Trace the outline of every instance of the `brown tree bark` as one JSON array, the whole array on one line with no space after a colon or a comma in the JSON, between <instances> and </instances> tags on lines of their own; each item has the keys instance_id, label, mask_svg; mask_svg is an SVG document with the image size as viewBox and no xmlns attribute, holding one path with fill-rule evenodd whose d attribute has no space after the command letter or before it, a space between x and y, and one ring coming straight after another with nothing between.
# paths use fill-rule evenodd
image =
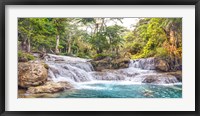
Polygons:
<instances>
[{"instance_id":1,"label":"brown tree bark","mask_svg":"<svg viewBox=\"0 0 200 116\"><path fill-rule=\"evenodd\" d=\"M59 35L56 35L56 44L55 53L58 54L59 53L59 49L58 46L59 48L59 44L60 36Z\"/></svg>"},{"instance_id":2,"label":"brown tree bark","mask_svg":"<svg viewBox=\"0 0 200 116\"><path fill-rule=\"evenodd\" d=\"M31 52L31 44L30 39L27 39L27 52Z\"/></svg>"},{"instance_id":3,"label":"brown tree bark","mask_svg":"<svg viewBox=\"0 0 200 116\"><path fill-rule=\"evenodd\" d=\"M71 54L71 44L72 34L70 32L68 42L68 49L67 53L70 54Z\"/></svg>"}]
</instances>

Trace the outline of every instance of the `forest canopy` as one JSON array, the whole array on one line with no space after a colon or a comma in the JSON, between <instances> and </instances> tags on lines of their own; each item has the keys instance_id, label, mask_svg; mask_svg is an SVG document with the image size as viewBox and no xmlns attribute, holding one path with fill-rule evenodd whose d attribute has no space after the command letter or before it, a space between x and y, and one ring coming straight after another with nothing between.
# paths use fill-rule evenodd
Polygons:
<instances>
[{"instance_id":1,"label":"forest canopy","mask_svg":"<svg viewBox=\"0 0 200 116\"><path fill-rule=\"evenodd\" d=\"M93 58L105 56L116 57L123 57L126 55L132 59L152 57L172 58L173 59L182 59L182 18L137 18L137 23L134 23L135 18L130 18L134 21L130 25L132 29L126 27L122 25L125 18L18 18L18 55L26 54L34 52L38 52L55 54L62 55L75 56L85 58Z\"/></svg>"}]
</instances>

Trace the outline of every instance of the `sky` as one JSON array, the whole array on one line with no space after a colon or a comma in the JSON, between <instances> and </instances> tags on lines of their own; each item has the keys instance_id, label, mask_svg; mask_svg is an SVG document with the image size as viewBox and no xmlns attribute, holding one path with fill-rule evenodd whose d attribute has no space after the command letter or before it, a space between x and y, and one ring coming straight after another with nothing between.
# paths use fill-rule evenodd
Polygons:
<instances>
[{"instance_id":1,"label":"sky","mask_svg":"<svg viewBox=\"0 0 200 116\"><path fill-rule=\"evenodd\" d=\"M119 20L117 23L119 25L126 27L128 29L133 30L134 29L133 25L135 25L139 20L139 18L123 18L122 21L123 22L122 24ZM113 25L115 24L112 22L108 22L107 24L108 26Z\"/></svg>"},{"instance_id":2,"label":"sky","mask_svg":"<svg viewBox=\"0 0 200 116\"><path fill-rule=\"evenodd\" d=\"M132 26L136 25L139 20L139 18L124 18L120 20L123 22L117 21L113 21L107 20L106 25L107 26L111 26L116 24L121 26L125 27L130 30L134 30L135 27ZM91 32L91 28L83 27L80 28L85 29L87 28L87 30L90 34Z\"/></svg>"}]
</instances>

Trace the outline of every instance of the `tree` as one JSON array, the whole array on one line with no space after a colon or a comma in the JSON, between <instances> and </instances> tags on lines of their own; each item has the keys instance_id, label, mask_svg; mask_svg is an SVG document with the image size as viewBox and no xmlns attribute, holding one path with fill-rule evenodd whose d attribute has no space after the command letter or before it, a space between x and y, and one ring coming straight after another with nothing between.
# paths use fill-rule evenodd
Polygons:
<instances>
[{"instance_id":1,"label":"tree","mask_svg":"<svg viewBox=\"0 0 200 116\"><path fill-rule=\"evenodd\" d=\"M54 28L55 28L56 40L55 53L58 54L59 53L59 49L60 37L63 32L65 32L66 18L54 18L52 19Z\"/></svg>"},{"instance_id":2,"label":"tree","mask_svg":"<svg viewBox=\"0 0 200 116\"><path fill-rule=\"evenodd\" d=\"M21 41L21 46L23 51L30 52L31 44L30 46L31 42L32 35L34 35L34 27L33 22L34 24L34 19L28 18L21 18L19 19L18 20L19 27L18 30L18 36Z\"/></svg>"},{"instance_id":3,"label":"tree","mask_svg":"<svg viewBox=\"0 0 200 116\"><path fill-rule=\"evenodd\" d=\"M115 26L110 26L106 27L106 35L109 39L109 47L113 52L113 47L114 49L114 50L118 56L119 52L119 50L118 52L120 46L124 41L124 39L122 37L124 31L125 31L124 27L117 25L113 25Z\"/></svg>"},{"instance_id":4,"label":"tree","mask_svg":"<svg viewBox=\"0 0 200 116\"><path fill-rule=\"evenodd\" d=\"M131 42L125 47L129 47L129 50L131 47L131 54L132 52L134 56L133 58L149 57L156 56L160 57L165 56L172 56L176 57L175 53L177 54L178 50L179 52L181 48L181 22L182 22L180 18L144 18L140 19L135 28L133 32L130 32L126 34L125 39L126 37L126 42ZM143 46L142 48L140 47Z\"/></svg>"},{"instance_id":5,"label":"tree","mask_svg":"<svg viewBox=\"0 0 200 116\"><path fill-rule=\"evenodd\" d=\"M36 37L39 37L44 38L44 36L42 35L49 33L46 31L48 30L44 28L45 25L47 20L45 19L47 18L19 18L18 21L18 30L19 40L21 40L22 51L23 50L27 52L30 52L31 51L31 47L32 41L35 41Z\"/></svg>"}]
</instances>

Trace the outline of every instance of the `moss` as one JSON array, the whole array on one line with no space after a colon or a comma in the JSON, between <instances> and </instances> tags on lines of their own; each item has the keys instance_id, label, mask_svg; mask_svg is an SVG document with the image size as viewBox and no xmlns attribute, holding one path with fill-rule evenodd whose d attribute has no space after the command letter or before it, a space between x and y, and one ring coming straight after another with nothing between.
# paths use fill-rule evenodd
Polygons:
<instances>
[{"instance_id":1,"label":"moss","mask_svg":"<svg viewBox=\"0 0 200 116\"><path fill-rule=\"evenodd\" d=\"M23 55L22 51L18 51L18 57L23 57Z\"/></svg>"},{"instance_id":2,"label":"moss","mask_svg":"<svg viewBox=\"0 0 200 116\"><path fill-rule=\"evenodd\" d=\"M20 62L24 62L32 60L36 59L35 58L32 54L23 52L22 51L18 51L18 61Z\"/></svg>"},{"instance_id":3,"label":"moss","mask_svg":"<svg viewBox=\"0 0 200 116\"><path fill-rule=\"evenodd\" d=\"M25 53L25 57L29 60L34 60L36 58L32 55L27 53Z\"/></svg>"}]
</instances>

